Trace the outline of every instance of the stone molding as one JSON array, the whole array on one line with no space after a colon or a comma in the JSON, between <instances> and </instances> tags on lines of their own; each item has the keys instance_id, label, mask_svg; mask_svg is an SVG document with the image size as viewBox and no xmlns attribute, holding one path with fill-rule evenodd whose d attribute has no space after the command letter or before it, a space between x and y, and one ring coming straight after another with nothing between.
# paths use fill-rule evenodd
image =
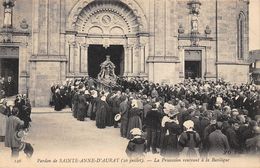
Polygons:
<instances>
[{"instance_id":1,"label":"stone molding","mask_svg":"<svg viewBox=\"0 0 260 168\"><path fill-rule=\"evenodd\" d=\"M120 3L126 5L133 13L137 18L140 28L140 32L148 32L148 25L146 15L145 17L144 12L143 10L135 0L118 0L120 1L116 1L116 3ZM67 30L75 30L75 27L72 26L75 25L75 24L79 16L83 9L87 7L90 4L96 0L79 0L79 2L74 5L74 6L69 13L67 20ZM102 1L99 1L99 3L102 3ZM104 0L103 2L105 2Z\"/></svg>"},{"instance_id":2,"label":"stone molding","mask_svg":"<svg viewBox=\"0 0 260 168\"><path fill-rule=\"evenodd\" d=\"M32 55L29 60L31 62L67 62L67 59L65 55L57 55L59 56L55 55Z\"/></svg>"},{"instance_id":3,"label":"stone molding","mask_svg":"<svg viewBox=\"0 0 260 168\"><path fill-rule=\"evenodd\" d=\"M131 11L120 12L119 13L120 9L115 9L120 7L115 5L115 7L107 4L105 6L103 5L99 7L95 7L99 9L97 9L90 7L86 9L83 9L75 23L75 28L78 32L82 32L92 34L119 34L121 35L136 32L140 31L139 30L139 23L135 20L139 20L133 15Z\"/></svg>"},{"instance_id":4,"label":"stone molding","mask_svg":"<svg viewBox=\"0 0 260 168\"><path fill-rule=\"evenodd\" d=\"M198 38L201 40L210 41L214 40L214 38L212 37L207 36L209 35L202 34L198 34L197 37ZM178 40L190 40L191 36L191 34L179 34L178 36Z\"/></svg>"},{"instance_id":5,"label":"stone molding","mask_svg":"<svg viewBox=\"0 0 260 168\"><path fill-rule=\"evenodd\" d=\"M223 61L218 61L217 63L216 61L216 65L247 65L247 66L251 64L247 62L237 62Z\"/></svg>"},{"instance_id":6,"label":"stone molding","mask_svg":"<svg viewBox=\"0 0 260 168\"><path fill-rule=\"evenodd\" d=\"M159 56L149 56L146 62L149 63L180 63L180 61L177 57L171 56L165 56L167 57Z\"/></svg>"}]
</instances>

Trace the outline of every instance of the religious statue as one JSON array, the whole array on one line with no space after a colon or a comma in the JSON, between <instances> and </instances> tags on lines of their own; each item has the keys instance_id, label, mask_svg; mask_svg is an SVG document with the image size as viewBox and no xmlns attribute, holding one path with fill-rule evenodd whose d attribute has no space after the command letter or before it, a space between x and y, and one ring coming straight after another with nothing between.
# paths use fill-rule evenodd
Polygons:
<instances>
[{"instance_id":1,"label":"religious statue","mask_svg":"<svg viewBox=\"0 0 260 168\"><path fill-rule=\"evenodd\" d=\"M12 8L14 5L14 0L5 0L3 1L4 11L4 18L3 27L6 28L12 28Z\"/></svg>"},{"instance_id":2,"label":"religious statue","mask_svg":"<svg viewBox=\"0 0 260 168\"><path fill-rule=\"evenodd\" d=\"M191 28L192 28L191 32L196 33L198 32L198 16L197 15L193 15L191 21Z\"/></svg>"},{"instance_id":3,"label":"religious statue","mask_svg":"<svg viewBox=\"0 0 260 168\"><path fill-rule=\"evenodd\" d=\"M98 79L107 83L115 83L116 79L116 76L114 70L115 70L115 66L113 62L110 60L110 56L108 54L106 57L106 60L100 65L101 69L100 73L98 75Z\"/></svg>"}]
</instances>

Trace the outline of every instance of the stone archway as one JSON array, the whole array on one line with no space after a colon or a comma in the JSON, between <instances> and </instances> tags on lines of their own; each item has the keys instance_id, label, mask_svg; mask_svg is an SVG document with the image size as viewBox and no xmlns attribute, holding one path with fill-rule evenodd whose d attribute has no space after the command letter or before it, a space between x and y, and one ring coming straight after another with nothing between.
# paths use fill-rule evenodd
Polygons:
<instances>
[{"instance_id":1,"label":"stone archway","mask_svg":"<svg viewBox=\"0 0 260 168\"><path fill-rule=\"evenodd\" d=\"M138 20L140 31L141 32L148 32L148 26L146 17L144 14L143 10L135 0L117 0L113 1L99 0L79 0L79 2L74 5L74 6L69 13L69 15L67 19L67 23L66 28L67 30L71 31L75 30L76 23L78 19L80 14L84 8L90 5L91 3L102 4L107 3L105 2L112 3L122 4L126 7L130 9L137 18Z\"/></svg>"},{"instance_id":2,"label":"stone archway","mask_svg":"<svg viewBox=\"0 0 260 168\"><path fill-rule=\"evenodd\" d=\"M72 9L68 18L68 22L66 34L67 47L66 54L68 57L67 76L70 77L88 75L88 53L89 45L102 45L107 48L112 45L121 45L124 49L124 67L123 67L125 76L133 76L140 75L147 76L146 71L146 60L148 56L148 33L144 33L147 29L146 20L140 7L132 0L118 0L114 1L100 0L94 0L84 1L80 0Z\"/></svg>"},{"instance_id":3,"label":"stone archway","mask_svg":"<svg viewBox=\"0 0 260 168\"><path fill-rule=\"evenodd\" d=\"M76 21L74 24L74 29L79 33L86 33L92 35L111 35L109 36L121 35L134 34L139 32L140 24L137 17L130 8L126 5L122 3L118 3L117 1L94 1L89 4L84 8L80 12Z\"/></svg>"}]
</instances>

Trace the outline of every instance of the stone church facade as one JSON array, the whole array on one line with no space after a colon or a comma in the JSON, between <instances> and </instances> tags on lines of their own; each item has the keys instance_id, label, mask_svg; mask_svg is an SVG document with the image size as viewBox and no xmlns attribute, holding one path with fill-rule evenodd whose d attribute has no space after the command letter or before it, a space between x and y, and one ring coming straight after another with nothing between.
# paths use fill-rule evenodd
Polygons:
<instances>
[{"instance_id":1,"label":"stone church facade","mask_svg":"<svg viewBox=\"0 0 260 168\"><path fill-rule=\"evenodd\" d=\"M5 0L0 8L0 13L4 16L0 18L0 23L3 24L0 34L0 61L1 77L12 76L16 82L17 92L28 94L34 106L48 106L50 94L50 85L54 82L61 82L69 78L76 78L84 76L96 77L100 69L100 63L104 61L106 55L111 55L111 60L116 66L116 75L129 77L140 76L155 82L176 83L188 78L200 77L209 80L214 80L222 78L233 83L248 82L249 71L248 56L248 32L249 0L19 0L14 2L10 0Z\"/></svg>"}]
</instances>

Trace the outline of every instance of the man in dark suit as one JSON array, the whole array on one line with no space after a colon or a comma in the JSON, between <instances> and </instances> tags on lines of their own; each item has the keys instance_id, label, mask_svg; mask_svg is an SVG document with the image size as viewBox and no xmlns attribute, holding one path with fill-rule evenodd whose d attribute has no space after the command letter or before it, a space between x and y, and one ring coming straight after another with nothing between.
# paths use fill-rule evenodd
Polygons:
<instances>
[{"instance_id":1,"label":"man in dark suit","mask_svg":"<svg viewBox=\"0 0 260 168\"><path fill-rule=\"evenodd\" d=\"M12 96L15 94L13 93L14 87L14 82L11 76L8 76L7 80L4 82L4 86L6 90L6 96Z\"/></svg>"},{"instance_id":2,"label":"man in dark suit","mask_svg":"<svg viewBox=\"0 0 260 168\"><path fill-rule=\"evenodd\" d=\"M156 104L152 104L152 110L147 113L145 122L147 131L147 148L148 152L150 151L150 147L152 147L152 153L158 153L156 149L156 141L158 134L157 136L157 131L160 127L160 123L161 115L158 110L156 106Z\"/></svg>"},{"instance_id":3,"label":"man in dark suit","mask_svg":"<svg viewBox=\"0 0 260 168\"><path fill-rule=\"evenodd\" d=\"M243 94L243 92L241 92L234 98L234 102L235 108L237 108L241 109L243 105L244 98L245 98Z\"/></svg>"},{"instance_id":4,"label":"man in dark suit","mask_svg":"<svg viewBox=\"0 0 260 168\"><path fill-rule=\"evenodd\" d=\"M128 102L128 98L126 96L122 96L122 102L120 104L119 111L121 115L121 125L120 129L121 137L122 137L126 138L127 134L128 118L129 116L128 115L130 107Z\"/></svg>"},{"instance_id":5,"label":"man in dark suit","mask_svg":"<svg viewBox=\"0 0 260 168\"><path fill-rule=\"evenodd\" d=\"M230 150L230 148L227 137L221 131L222 127L222 123L221 122L217 122L216 126L216 130L211 133L210 134L208 138L209 144L209 155L223 155L229 152Z\"/></svg>"}]
</instances>

